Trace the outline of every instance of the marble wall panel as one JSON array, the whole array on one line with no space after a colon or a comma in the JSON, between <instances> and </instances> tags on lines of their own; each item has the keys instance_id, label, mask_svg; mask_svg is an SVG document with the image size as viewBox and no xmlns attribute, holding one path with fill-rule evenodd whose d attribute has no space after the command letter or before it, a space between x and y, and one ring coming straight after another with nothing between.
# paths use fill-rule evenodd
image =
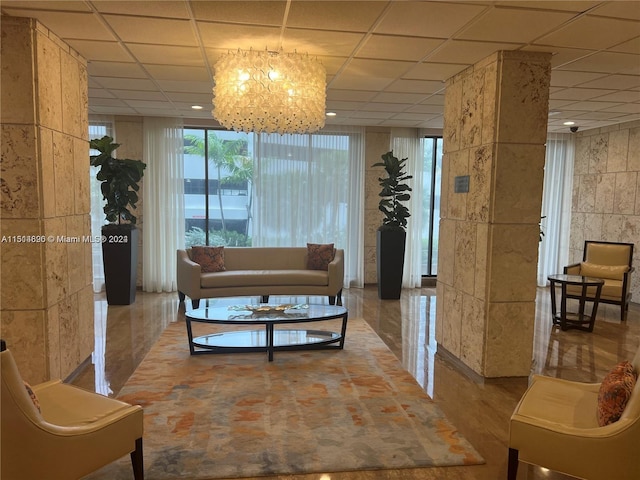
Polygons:
<instances>
[{"instance_id":1,"label":"marble wall panel","mask_svg":"<svg viewBox=\"0 0 640 480\"><path fill-rule=\"evenodd\" d=\"M52 241L47 241L44 245L44 261L46 264L46 279L47 305L51 306L60 302L69 294L68 264L67 245L62 241L57 241L61 237L65 237L67 232L65 219L63 216L44 220L43 229L43 233Z\"/></svg>"},{"instance_id":2,"label":"marble wall panel","mask_svg":"<svg viewBox=\"0 0 640 480\"><path fill-rule=\"evenodd\" d=\"M469 295L473 295L475 286L474 284L475 276L474 268L476 263L476 234L477 236L476 224L471 222L456 222L455 231L454 254L454 288Z\"/></svg>"},{"instance_id":3,"label":"marble wall panel","mask_svg":"<svg viewBox=\"0 0 640 480\"><path fill-rule=\"evenodd\" d=\"M57 132L53 132L53 145L54 181L56 186L55 193L56 216L62 216L71 215L74 210L74 158L73 145L74 139L67 135Z\"/></svg>"},{"instance_id":4,"label":"marble wall panel","mask_svg":"<svg viewBox=\"0 0 640 480\"><path fill-rule=\"evenodd\" d=\"M60 332L60 337L62 345L60 352L60 359L61 377L64 378L71 374L84 360L80 355L79 331L80 327L80 319L78 315L78 301L77 294L73 294L63 298L58 304L58 309Z\"/></svg>"},{"instance_id":5,"label":"marble wall panel","mask_svg":"<svg viewBox=\"0 0 640 480\"><path fill-rule=\"evenodd\" d=\"M455 152L452 152L446 156L449 164L449 174L447 179L443 178L443 185L445 181L448 183L447 208L447 218L463 220L467 218L467 207L468 193L456 193L454 188L455 176L461 176L470 175L469 160L470 150L466 149Z\"/></svg>"},{"instance_id":6,"label":"marble wall panel","mask_svg":"<svg viewBox=\"0 0 640 480\"><path fill-rule=\"evenodd\" d=\"M445 289L447 285L440 280L438 275L436 286L436 313L435 336L436 342L440 344L444 341L444 312L445 308L444 301L444 297Z\"/></svg>"},{"instance_id":7,"label":"marble wall panel","mask_svg":"<svg viewBox=\"0 0 640 480\"><path fill-rule=\"evenodd\" d=\"M0 48L0 54L2 58L0 82L2 86L0 90L0 102L2 106L0 110L0 117L3 124L35 124L34 88L33 75L33 44L29 27L33 20L25 18L7 17L3 16L2 21Z\"/></svg>"},{"instance_id":8,"label":"marble wall panel","mask_svg":"<svg viewBox=\"0 0 640 480\"><path fill-rule=\"evenodd\" d=\"M598 175L593 174L581 175L578 186L579 190L578 205L578 211L583 212L590 212L594 210L595 206L596 192Z\"/></svg>"},{"instance_id":9,"label":"marble wall panel","mask_svg":"<svg viewBox=\"0 0 640 480\"><path fill-rule=\"evenodd\" d=\"M455 289L445 285L443 300L444 300L443 317L442 344L446 349L460 359L461 333L463 298L463 294Z\"/></svg>"},{"instance_id":10,"label":"marble wall panel","mask_svg":"<svg viewBox=\"0 0 640 480\"><path fill-rule=\"evenodd\" d=\"M600 221L601 229L601 234L599 239L607 241L618 242L623 238L626 222L626 215L614 214L612 215L604 215ZM585 239L590 240L587 236L591 231L585 228ZM585 221L585 227L589 227L588 223ZM638 243L636 239L633 243Z\"/></svg>"},{"instance_id":11,"label":"marble wall panel","mask_svg":"<svg viewBox=\"0 0 640 480\"><path fill-rule=\"evenodd\" d=\"M499 111L497 119L498 127L496 138L498 142L517 143L542 145L546 142L547 132L549 91L551 71L551 54L544 52L501 51L500 91L499 95L502 100L499 104ZM526 113L522 112L525 105Z\"/></svg>"},{"instance_id":12,"label":"marble wall panel","mask_svg":"<svg viewBox=\"0 0 640 480\"><path fill-rule=\"evenodd\" d=\"M624 130L613 131L609 133L607 163L607 172L627 172L627 159L629 155L629 129L622 129Z\"/></svg>"},{"instance_id":13,"label":"marble wall panel","mask_svg":"<svg viewBox=\"0 0 640 480\"><path fill-rule=\"evenodd\" d=\"M24 380L31 384L40 383L48 379L47 354L45 334L46 330L46 323L44 310L3 310L0 319L0 329L2 333L2 337L7 343L8 348L12 351L13 356Z\"/></svg>"},{"instance_id":14,"label":"marble wall panel","mask_svg":"<svg viewBox=\"0 0 640 480\"><path fill-rule=\"evenodd\" d=\"M474 275L474 297L484 300L486 298L488 263L489 228L489 224L483 223L478 223L476 226L476 245Z\"/></svg>"},{"instance_id":15,"label":"marble wall panel","mask_svg":"<svg viewBox=\"0 0 640 480\"><path fill-rule=\"evenodd\" d=\"M482 375L484 368L485 325L485 320L486 314L484 301L469 295L463 295L463 302L462 320L461 331L461 352L460 359L475 372Z\"/></svg>"},{"instance_id":16,"label":"marble wall panel","mask_svg":"<svg viewBox=\"0 0 640 480\"><path fill-rule=\"evenodd\" d=\"M74 181L73 196L74 214L86 214L91 212L90 174L89 153L89 147L87 141L81 138L73 138L73 175Z\"/></svg>"},{"instance_id":17,"label":"marble wall panel","mask_svg":"<svg viewBox=\"0 0 640 480\"><path fill-rule=\"evenodd\" d=\"M90 356L94 349L95 338L94 331L94 294L92 285L88 284L81 290L77 294L77 302L78 310L76 314L79 320L78 327L78 348L81 361Z\"/></svg>"},{"instance_id":18,"label":"marble wall panel","mask_svg":"<svg viewBox=\"0 0 640 480\"><path fill-rule=\"evenodd\" d=\"M495 155L494 173L495 177L495 185L493 193L493 204L492 221L499 223L521 223L526 222L539 224L544 170L545 148L543 144L537 145L526 145L498 144Z\"/></svg>"},{"instance_id":19,"label":"marble wall panel","mask_svg":"<svg viewBox=\"0 0 640 480\"><path fill-rule=\"evenodd\" d=\"M455 249L451 248L438 248L438 274L437 278L438 282L443 282L451 287L454 283L454 275ZM441 219L439 230L439 245L446 245L448 246L455 245L456 239L456 221L448 219Z\"/></svg>"},{"instance_id":20,"label":"marble wall panel","mask_svg":"<svg viewBox=\"0 0 640 480\"><path fill-rule=\"evenodd\" d=\"M534 302L536 294L537 250L539 239L538 225L517 224L513 225L494 224L490 226L491 245L489 251L490 258L489 285L488 298L490 302Z\"/></svg>"},{"instance_id":21,"label":"marble wall panel","mask_svg":"<svg viewBox=\"0 0 640 480\"><path fill-rule=\"evenodd\" d=\"M572 212L579 212L579 196L580 188L579 190L580 180L581 176L575 175L577 176L573 176L572 182L571 209Z\"/></svg>"},{"instance_id":22,"label":"marble wall panel","mask_svg":"<svg viewBox=\"0 0 640 480\"><path fill-rule=\"evenodd\" d=\"M0 173L2 184L0 191L0 212L2 218L40 218L40 204L38 174L38 169L35 128L31 125L1 125L1 140L0 151L1 158Z\"/></svg>"},{"instance_id":23,"label":"marble wall panel","mask_svg":"<svg viewBox=\"0 0 640 480\"><path fill-rule=\"evenodd\" d=\"M574 164L574 175L581 175L588 174L589 172L590 145L591 141L590 137L578 134L575 141Z\"/></svg>"},{"instance_id":24,"label":"marble wall panel","mask_svg":"<svg viewBox=\"0 0 640 480\"><path fill-rule=\"evenodd\" d=\"M450 187L450 183L448 179L450 178L450 157L448 153L443 154L440 188L441 186L440 197L440 218L450 218L449 209L449 204L448 199Z\"/></svg>"},{"instance_id":25,"label":"marble wall panel","mask_svg":"<svg viewBox=\"0 0 640 480\"><path fill-rule=\"evenodd\" d=\"M470 152L471 158L471 168L470 181L467 205L467 219L476 222L487 222L489 219L489 211L491 203L491 193L494 149L489 145L484 145L474 149Z\"/></svg>"},{"instance_id":26,"label":"marble wall panel","mask_svg":"<svg viewBox=\"0 0 640 480\"><path fill-rule=\"evenodd\" d=\"M617 173L615 179L615 191L613 212L615 213L633 215L635 208L635 200L634 193L636 189L638 173L636 172L625 172L623 173Z\"/></svg>"},{"instance_id":27,"label":"marble wall panel","mask_svg":"<svg viewBox=\"0 0 640 480\"><path fill-rule=\"evenodd\" d=\"M85 251L89 248L91 244L83 241L83 236L91 234L84 230L85 224L83 216L77 215L65 217L66 225L66 234L69 241L66 244L68 265L67 269L68 273L68 292L73 293L77 292L85 286L85 260L86 256Z\"/></svg>"},{"instance_id":28,"label":"marble wall panel","mask_svg":"<svg viewBox=\"0 0 640 480\"><path fill-rule=\"evenodd\" d=\"M460 149L461 126L462 104L463 91L462 90L462 77L457 76L447 82L445 93L443 132L443 143L444 153L454 152Z\"/></svg>"},{"instance_id":29,"label":"marble wall panel","mask_svg":"<svg viewBox=\"0 0 640 480\"><path fill-rule=\"evenodd\" d=\"M596 176L596 191L594 205L594 211L598 213L612 213L614 210L614 200L616 176L615 172Z\"/></svg>"},{"instance_id":30,"label":"marble wall panel","mask_svg":"<svg viewBox=\"0 0 640 480\"><path fill-rule=\"evenodd\" d=\"M82 106L80 99L80 66L77 57L67 52L61 51L61 68L64 73L61 83L62 105L61 115L62 117L62 131L69 135L79 138L83 137L81 130L82 125L80 111L79 111Z\"/></svg>"},{"instance_id":31,"label":"marble wall panel","mask_svg":"<svg viewBox=\"0 0 640 480\"><path fill-rule=\"evenodd\" d=\"M48 359L48 368L49 378L55 379L59 378L61 379L65 377L63 374L61 364L61 352L63 348L66 348L64 343L66 340L61 341L60 334L60 325L59 304L54 304L45 310L46 320Z\"/></svg>"},{"instance_id":32,"label":"marble wall panel","mask_svg":"<svg viewBox=\"0 0 640 480\"><path fill-rule=\"evenodd\" d=\"M89 111L88 79L88 74L86 62L83 58L79 65L80 111L81 115L80 120L80 137L88 141L89 137L88 133L89 131L89 121L87 112Z\"/></svg>"},{"instance_id":33,"label":"marble wall panel","mask_svg":"<svg viewBox=\"0 0 640 480\"><path fill-rule=\"evenodd\" d=\"M0 229L3 240L0 244L1 280L0 295L3 315L5 310L33 309L44 308L45 304L44 275L44 245L42 236L42 227L40 221L36 219L3 219L0 223ZM37 241L27 242L27 237Z\"/></svg>"},{"instance_id":34,"label":"marble wall panel","mask_svg":"<svg viewBox=\"0 0 640 480\"><path fill-rule=\"evenodd\" d=\"M482 126L485 82L484 77L484 69L476 70L472 69L467 76L462 78L462 98L461 115L459 119L460 125L460 148L462 149L480 146L482 139Z\"/></svg>"},{"instance_id":35,"label":"marble wall panel","mask_svg":"<svg viewBox=\"0 0 640 480\"><path fill-rule=\"evenodd\" d=\"M37 109L41 126L60 132L62 131L62 118L61 113L63 108L62 101L62 94L61 53L59 45L46 36L41 32L37 32L36 37L36 71L37 85L36 95Z\"/></svg>"},{"instance_id":36,"label":"marble wall panel","mask_svg":"<svg viewBox=\"0 0 640 480\"><path fill-rule=\"evenodd\" d=\"M43 218L50 218L56 216L56 194L55 181L54 160L53 131L45 128L39 128L39 135L40 156L39 163L41 173L42 197L41 205Z\"/></svg>"},{"instance_id":37,"label":"marble wall panel","mask_svg":"<svg viewBox=\"0 0 640 480\"><path fill-rule=\"evenodd\" d=\"M640 216L640 176L638 176L638 179L636 187L635 202L634 212L635 216Z\"/></svg>"},{"instance_id":38,"label":"marble wall panel","mask_svg":"<svg viewBox=\"0 0 640 480\"><path fill-rule=\"evenodd\" d=\"M596 213L584 213L584 227L583 232L584 240L604 240L603 233L603 219L609 215L604 215ZM582 243L582 249L584 249L584 243Z\"/></svg>"},{"instance_id":39,"label":"marble wall panel","mask_svg":"<svg viewBox=\"0 0 640 480\"><path fill-rule=\"evenodd\" d=\"M628 171L633 171L640 172L640 128L631 128L629 131L629 148L628 150L630 153L627 160L627 165Z\"/></svg>"},{"instance_id":40,"label":"marble wall panel","mask_svg":"<svg viewBox=\"0 0 640 480\"><path fill-rule=\"evenodd\" d=\"M590 145L588 153L589 169L589 173L605 173L607 170L608 146L608 134L598 134L590 137Z\"/></svg>"},{"instance_id":41,"label":"marble wall panel","mask_svg":"<svg viewBox=\"0 0 640 480\"><path fill-rule=\"evenodd\" d=\"M529 376L533 355L533 341L535 310L535 302L526 302L524 303L492 303L488 306L489 311L486 338L487 347L485 351L485 376L494 377Z\"/></svg>"},{"instance_id":42,"label":"marble wall panel","mask_svg":"<svg viewBox=\"0 0 640 480\"><path fill-rule=\"evenodd\" d=\"M570 239L569 241L570 249L574 249L582 251L584 246L584 232L585 218L586 214L581 212L574 212L572 214L570 232Z\"/></svg>"},{"instance_id":43,"label":"marble wall panel","mask_svg":"<svg viewBox=\"0 0 640 480\"><path fill-rule=\"evenodd\" d=\"M484 82L485 80L482 113L482 133L481 144L487 144L492 143L496 140L497 124L497 111L499 103L497 94L498 90L498 84L497 53L484 67Z\"/></svg>"},{"instance_id":44,"label":"marble wall panel","mask_svg":"<svg viewBox=\"0 0 640 480\"><path fill-rule=\"evenodd\" d=\"M380 197L379 196L381 189L378 179L381 175L382 172L378 171L372 169L371 174L372 175L368 175L364 183L365 191L365 209L376 210L378 209Z\"/></svg>"}]
</instances>

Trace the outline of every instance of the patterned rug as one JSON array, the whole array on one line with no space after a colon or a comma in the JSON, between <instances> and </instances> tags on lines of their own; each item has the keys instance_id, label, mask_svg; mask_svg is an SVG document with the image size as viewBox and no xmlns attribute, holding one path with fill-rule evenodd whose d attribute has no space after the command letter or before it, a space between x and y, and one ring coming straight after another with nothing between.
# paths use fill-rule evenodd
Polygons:
<instances>
[{"instance_id":1,"label":"patterned rug","mask_svg":"<svg viewBox=\"0 0 640 480\"><path fill-rule=\"evenodd\" d=\"M144 449L146 480L235 478L266 475L480 464L485 461L460 434L363 319L349 319L344 350L275 352L274 362L268 362L266 354L258 353L189 356L184 322L170 324L117 397L130 403L143 405L145 414ZM85 478L93 480L130 480L133 476L128 456ZM198 324L210 330L212 326Z\"/></svg>"}]
</instances>

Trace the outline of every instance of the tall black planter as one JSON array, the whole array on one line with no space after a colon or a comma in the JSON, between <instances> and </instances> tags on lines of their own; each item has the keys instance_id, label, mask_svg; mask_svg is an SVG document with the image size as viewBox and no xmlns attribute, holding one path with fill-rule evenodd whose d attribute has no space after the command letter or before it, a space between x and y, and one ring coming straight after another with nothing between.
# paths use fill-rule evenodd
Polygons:
<instances>
[{"instance_id":1,"label":"tall black planter","mask_svg":"<svg viewBox=\"0 0 640 480\"><path fill-rule=\"evenodd\" d=\"M103 241L102 246L107 301L109 305L127 305L135 303L137 271L137 258L139 231L136 227L129 224L123 225L108 225L102 228Z\"/></svg>"},{"instance_id":2,"label":"tall black planter","mask_svg":"<svg viewBox=\"0 0 640 480\"><path fill-rule=\"evenodd\" d=\"M377 232L377 252L378 295L380 299L399 299L401 294L402 285L403 267L405 251L406 232L402 229L379 229Z\"/></svg>"}]
</instances>

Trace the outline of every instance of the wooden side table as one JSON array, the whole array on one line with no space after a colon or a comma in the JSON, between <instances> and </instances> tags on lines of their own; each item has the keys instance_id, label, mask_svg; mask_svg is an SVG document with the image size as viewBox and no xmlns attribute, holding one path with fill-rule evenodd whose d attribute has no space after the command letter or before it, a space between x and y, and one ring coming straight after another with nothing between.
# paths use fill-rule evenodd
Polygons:
<instances>
[{"instance_id":1,"label":"wooden side table","mask_svg":"<svg viewBox=\"0 0 640 480\"><path fill-rule=\"evenodd\" d=\"M576 275L556 274L548 276L550 283L550 289L553 325L560 325L561 330L565 331L569 328L592 332L593 330L602 288L604 281L601 279ZM579 304L579 308L577 312L571 312L567 311L567 286L575 286L580 287L581 292L578 299ZM556 293L555 289L558 284L561 289L561 303L559 313L557 310ZM588 296L587 291L589 287L596 287L596 292L595 296ZM592 306L590 314L585 314L585 304L592 301Z\"/></svg>"}]
</instances>

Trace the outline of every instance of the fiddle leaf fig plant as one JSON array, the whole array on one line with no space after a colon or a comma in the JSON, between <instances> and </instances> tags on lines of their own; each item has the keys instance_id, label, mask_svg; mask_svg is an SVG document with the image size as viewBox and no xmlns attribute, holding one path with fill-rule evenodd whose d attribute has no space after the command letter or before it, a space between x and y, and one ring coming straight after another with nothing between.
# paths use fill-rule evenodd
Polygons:
<instances>
[{"instance_id":1,"label":"fiddle leaf fig plant","mask_svg":"<svg viewBox=\"0 0 640 480\"><path fill-rule=\"evenodd\" d=\"M90 165L101 168L95 177L101 182L101 191L105 201L104 212L108 222L120 224L125 221L135 225L137 218L128 208L135 209L138 199L139 184L147 164L139 160L123 159L117 159L112 156L113 152L121 145L113 142L113 137L105 136L99 139L90 140L90 148L97 150L99 154L90 156Z\"/></svg>"},{"instance_id":2,"label":"fiddle leaf fig plant","mask_svg":"<svg viewBox=\"0 0 640 480\"><path fill-rule=\"evenodd\" d=\"M412 190L405 182L413 177L405 173L406 162L409 158L399 159L393 155L393 151L389 151L381 156L382 162L375 163L373 166L383 166L388 176L378 178L381 187L379 209L384 215L383 224L379 229L401 229L404 231L407 224L407 220L410 215L408 208L402 202L408 201Z\"/></svg>"}]
</instances>

